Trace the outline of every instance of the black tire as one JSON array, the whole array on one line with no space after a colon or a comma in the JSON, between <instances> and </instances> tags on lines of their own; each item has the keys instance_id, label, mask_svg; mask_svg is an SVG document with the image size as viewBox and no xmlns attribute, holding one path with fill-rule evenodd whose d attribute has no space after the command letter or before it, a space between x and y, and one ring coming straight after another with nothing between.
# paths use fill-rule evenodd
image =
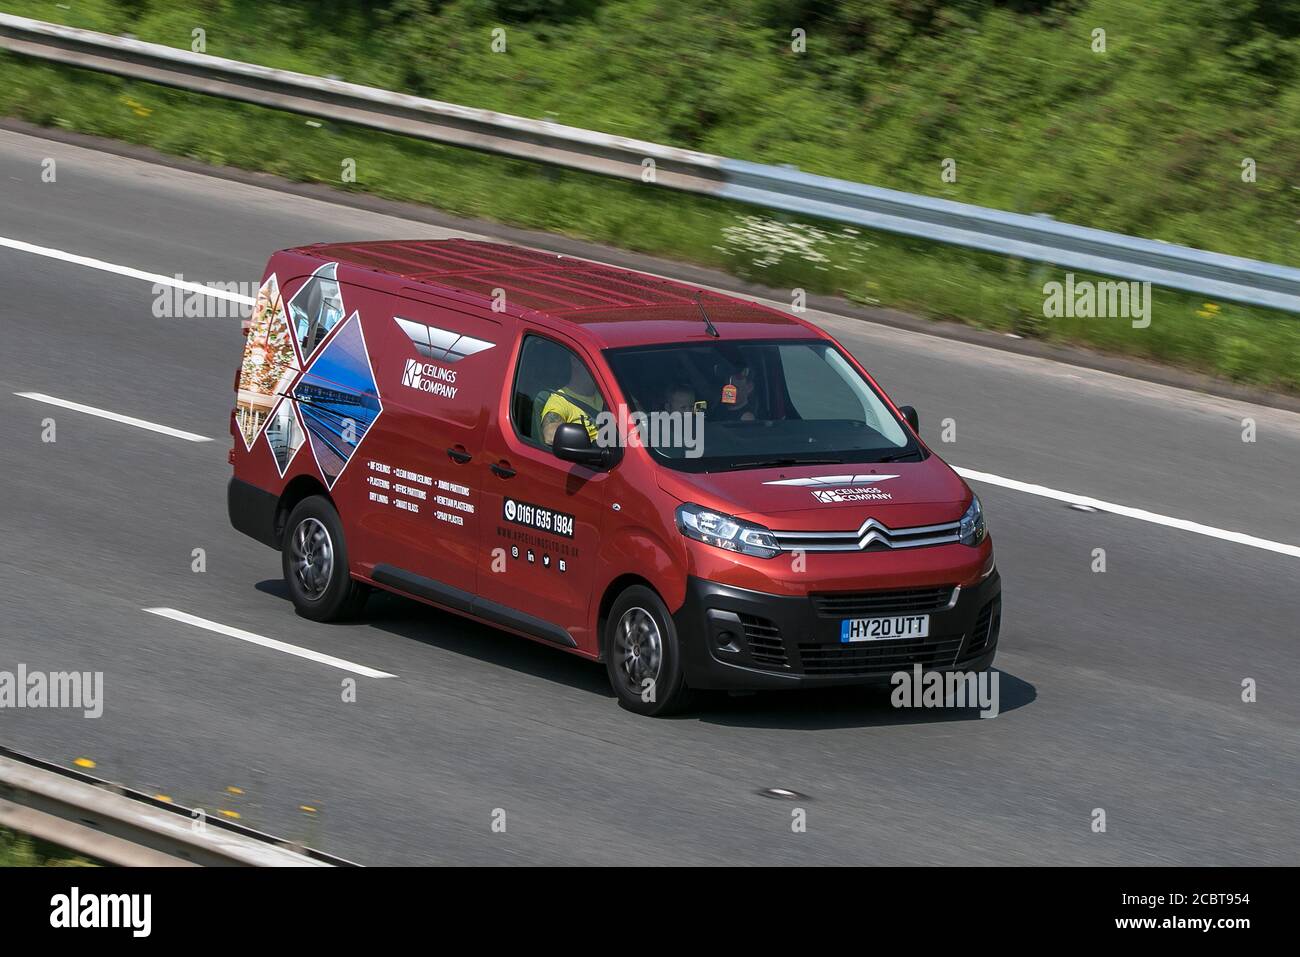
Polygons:
<instances>
[{"instance_id":1,"label":"black tire","mask_svg":"<svg viewBox=\"0 0 1300 957\"><path fill-rule=\"evenodd\" d=\"M358 615L371 590L350 577L347 553L341 522L332 504L323 496L310 496L299 502L290 513L281 547L283 572L296 612L306 618L320 622L347 620Z\"/></svg>"},{"instance_id":2,"label":"black tire","mask_svg":"<svg viewBox=\"0 0 1300 957\"><path fill-rule=\"evenodd\" d=\"M664 716L681 710L688 703L688 690L685 684L679 643L673 620L662 600L650 588L632 585L621 593L612 606L604 627L604 654L608 677L620 704L629 711L648 716Z\"/></svg>"}]
</instances>

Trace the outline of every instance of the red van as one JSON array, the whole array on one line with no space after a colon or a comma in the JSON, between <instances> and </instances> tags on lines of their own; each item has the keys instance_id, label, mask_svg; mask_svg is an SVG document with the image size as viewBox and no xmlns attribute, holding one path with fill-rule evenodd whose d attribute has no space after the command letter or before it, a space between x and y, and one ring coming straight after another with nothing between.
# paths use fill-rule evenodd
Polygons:
<instances>
[{"instance_id":1,"label":"red van","mask_svg":"<svg viewBox=\"0 0 1300 957\"><path fill-rule=\"evenodd\" d=\"M1000 583L979 499L919 438L913 409L895 406L849 353L812 324L770 308L631 271L507 245L455 240L315 245L278 252L270 259L254 310L236 383L229 510L233 527L282 552L284 575L299 614L322 622L357 614L372 588L383 588L604 663L618 699L632 711L658 716L681 706L688 689L766 689L886 682L898 670L983 670L993 661L999 632Z\"/></svg>"}]
</instances>

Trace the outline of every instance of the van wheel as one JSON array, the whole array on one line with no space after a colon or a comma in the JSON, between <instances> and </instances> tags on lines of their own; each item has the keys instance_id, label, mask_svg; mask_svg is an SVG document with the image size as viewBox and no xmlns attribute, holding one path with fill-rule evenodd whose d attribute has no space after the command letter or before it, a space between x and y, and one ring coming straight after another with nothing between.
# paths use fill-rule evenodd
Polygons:
<instances>
[{"instance_id":1,"label":"van wheel","mask_svg":"<svg viewBox=\"0 0 1300 957\"><path fill-rule=\"evenodd\" d=\"M337 621L353 617L360 611L368 596L370 588L351 579L341 522L332 504L324 496L310 496L298 503L289 516L281 551L283 571L297 614L315 621Z\"/></svg>"},{"instance_id":2,"label":"van wheel","mask_svg":"<svg viewBox=\"0 0 1300 957\"><path fill-rule=\"evenodd\" d=\"M608 676L621 705L628 710L647 716L665 716L685 706L688 690L684 683L678 639L672 618L663 602L654 592L644 586L632 586L621 593L611 609L605 625L604 650Z\"/></svg>"}]
</instances>

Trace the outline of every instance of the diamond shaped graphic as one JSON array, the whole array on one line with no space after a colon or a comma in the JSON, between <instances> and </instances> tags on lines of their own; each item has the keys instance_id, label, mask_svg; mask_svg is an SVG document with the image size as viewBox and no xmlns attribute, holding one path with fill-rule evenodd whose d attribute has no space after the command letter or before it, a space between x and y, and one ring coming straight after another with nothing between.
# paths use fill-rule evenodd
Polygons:
<instances>
[{"instance_id":1,"label":"diamond shaped graphic","mask_svg":"<svg viewBox=\"0 0 1300 957\"><path fill-rule=\"evenodd\" d=\"M377 388L358 313L354 312L328 340L293 390L314 456L328 487L332 488L382 410Z\"/></svg>"},{"instance_id":2,"label":"diamond shaped graphic","mask_svg":"<svg viewBox=\"0 0 1300 957\"><path fill-rule=\"evenodd\" d=\"M340 284L337 280L337 263L328 263L318 268L290 299L288 309L295 339L305 361L320 345L346 314L344 308Z\"/></svg>"},{"instance_id":3,"label":"diamond shaped graphic","mask_svg":"<svg viewBox=\"0 0 1300 957\"><path fill-rule=\"evenodd\" d=\"M247 450L251 450L252 444L268 419L276 400L288 387L300 368L298 357L276 277L273 273L259 290L249 327L237 391L237 422Z\"/></svg>"},{"instance_id":4,"label":"diamond shaped graphic","mask_svg":"<svg viewBox=\"0 0 1300 957\"><path fill-rule=\"evenodd\" d=\"M294 457L305 440L306 433L295 408L296 404L289 396L281 399L268 420L264 432L265 437L275 459L280 476L283 477Z\"/></svg>"}]
</instances>

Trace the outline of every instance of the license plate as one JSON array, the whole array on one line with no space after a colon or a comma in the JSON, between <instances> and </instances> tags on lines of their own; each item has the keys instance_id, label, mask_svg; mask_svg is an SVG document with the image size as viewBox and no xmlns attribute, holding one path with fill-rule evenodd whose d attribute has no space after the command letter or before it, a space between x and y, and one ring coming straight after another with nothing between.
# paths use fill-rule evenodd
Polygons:
<instances>
[{"instance_id":1,"label":"license plate","mask_svg":"<svg viewBox=\"0 0 1300 957\"><path fill-rule=\"evenodd\" d=\"M929 634L929 615L900 616L846 619L841 621L840 639L841 643L924 638Z\"/></svg>"}]
</instances>

